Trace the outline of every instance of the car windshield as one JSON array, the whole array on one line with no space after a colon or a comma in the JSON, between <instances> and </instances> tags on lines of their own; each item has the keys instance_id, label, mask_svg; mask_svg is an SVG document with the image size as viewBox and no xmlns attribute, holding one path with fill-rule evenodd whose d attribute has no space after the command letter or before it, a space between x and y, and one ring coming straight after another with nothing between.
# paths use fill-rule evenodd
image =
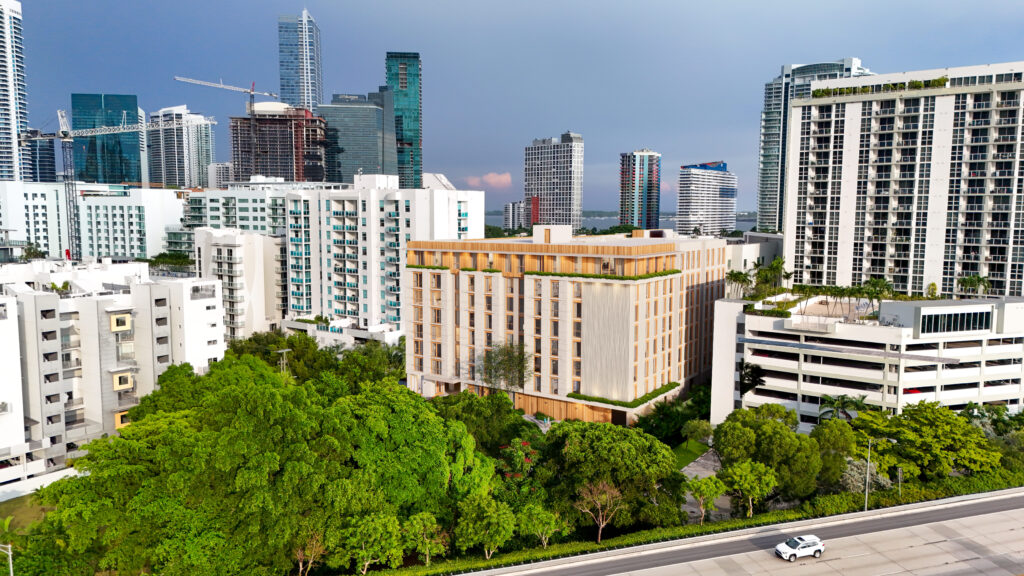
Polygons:
<instances>
[{"instance_id":1,"label":"car windshield","mask_svg":"<svg viewBox=\"0 0 1024 576\"><path fill-rule=\"evenodd\" d=\"M791 538L785 542L786 546L787 546L792 549L796 549L800 546L800 542L796 539L795 538Z\"/></svg>"}]
</instances>

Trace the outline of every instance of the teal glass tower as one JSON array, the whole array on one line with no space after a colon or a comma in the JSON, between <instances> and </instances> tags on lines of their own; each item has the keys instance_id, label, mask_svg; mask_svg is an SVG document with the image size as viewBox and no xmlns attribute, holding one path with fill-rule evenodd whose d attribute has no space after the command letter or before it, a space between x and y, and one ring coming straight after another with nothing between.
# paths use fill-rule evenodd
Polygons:
<instances>
[{"instance_id":1,"label":"teal glass tower","mask_svg":"<svg viewBox=\"0 0 1024 576\"><path fill-rule=\"evenodd\" d=\"M331 103L318 105L314 112L326 121L325 163L327 182L353 183L356 173L397 175L394 108L392 94L385 85L377 92L366 95L334 94Z\"/></svg>"},{"instance_id":2,"label":"teal glass tower","mask_svg":"<svg viewBox=\"0 0 1024 576\"><path fill-rule=\"evenodd\" d=\"M84 182L120 184L145 182L142 153L145 132L127 132L123 133L76 138L74 142L74 159L76 178ZM96 94L71 94L72 130L136 124L144 120L144 115L138 107L136 95Z\"/></svg>"},{"instance_id":3,"label":"teal glass tower","mask_svg":"<svg viewBox=\"0 0 1024 576\"><path fill-rule=\"evenodd\" d=\"M419 53L388 52L386 56L386 83L393 96L394 114L398 172L401 188L422 188L422 117L421 62Z\"/></svg>"}]
</instances>

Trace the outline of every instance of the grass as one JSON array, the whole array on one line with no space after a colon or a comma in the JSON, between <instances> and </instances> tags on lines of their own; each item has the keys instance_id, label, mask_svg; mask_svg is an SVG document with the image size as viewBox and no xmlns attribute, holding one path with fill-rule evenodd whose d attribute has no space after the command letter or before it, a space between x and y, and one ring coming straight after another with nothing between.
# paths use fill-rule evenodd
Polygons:
<instances>
[{"instance_id":1,"label":"grass","mask_svg":"<svg viewBox=\"0 0 1024 576\"><path fill-rule=\"evenodd\" d=\"M693 441L695 442L685 442L673 448L672 450L676 457L677 464L677 468L681 469L695 460L710 448L704 443Z\"/></svg>"},{"instance_id":2,"label":"grass","mask_svg":"<svg viewBox=\"0 0 1024 576\"><path fill-rule=\"evenodd\" d=\"M32 523L41 520L44 515L44 509L32 501L33 495L30 494L2 502L0 502L0 520L9 516L14 517L10 528L15 531L22 531Z\"/></svg>"}]
</instances>

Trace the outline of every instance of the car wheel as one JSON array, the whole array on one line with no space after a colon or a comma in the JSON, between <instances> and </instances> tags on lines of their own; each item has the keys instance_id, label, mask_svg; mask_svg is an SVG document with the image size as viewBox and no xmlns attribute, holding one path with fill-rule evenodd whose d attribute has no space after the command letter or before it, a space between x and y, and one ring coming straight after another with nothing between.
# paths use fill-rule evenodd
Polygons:
<instances>
[{"instance_id":1,"label":"car wheel","mask_svg":"<svg viewBox=\"0 0 1024 576\"><path fill-rule=\"evenodd\" d=\"M816 550L814 553L814 557L816 558L820 558L822 553L822 551L820 550Z\"/></svg>"},{"instance_id":2,"label":"car wheel","mask_svg":"<svg viewBox=\"0 0 1024 576\"><path fill-rule=\"evenodd\" d=\"M788 561L791 562L795 562L796 558L796 554L792 554L788 557Z\"/></svg>"}]
</instances>

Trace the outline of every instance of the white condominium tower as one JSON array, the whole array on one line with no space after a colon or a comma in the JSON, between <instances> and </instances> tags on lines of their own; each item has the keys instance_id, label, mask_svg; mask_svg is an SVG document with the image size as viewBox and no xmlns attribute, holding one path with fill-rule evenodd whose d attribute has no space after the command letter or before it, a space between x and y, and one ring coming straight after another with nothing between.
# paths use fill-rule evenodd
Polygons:
<instances>
[{"instance_id":1,"label":"white condominium tower","mask_svg":"<svg viewBox=\"0 0 1024 576\"><path fill-rule=\"evenodd\" d=\"M150 115L150 122L172 123L178 121L187 121L188 125L153 129L148 131L148 159L150 182L162 184L166 187L188 188L205 187L209 184L208 167L213 161L213 139L212 124L201 115L190 113L187 106L182 105L162 109Z\"/></svg>"},{"instance_id":2,"label":"white condominium tower","mask_svg":"<svg viewBox=\"0 0 1024 576\"><path fill-rule=\"evenodd\" d=\"M678 233L689 235L711 235L718 234L723 230L731 232L735 229L736 221L735 215L736 209L737 177L729 171L725 162L719 161L707 163L681 166L679 179L677 220L676 229Z\"/></svg>"},{"instance_id":3,"label":"white condominium tower","mask_svg":"<svg viewBox=\"0 0 1024 576\"><path fill-rule=\"evenodd\" d=\"M1021 202L1024 180L1020 180L1021 93L1024 88L1024 61L813 82L811 97L792 102L786 175L785 260L794 272L793 282L816 285L858 285L872 278L886 278L898 292L963 294L957 279L969 276L987 277L991 294L1021 296L1024 271L1024 206Z\"/></svg>"},{"instance_id":4,"label":"white condominium tower","mask_svg":"<svg viewBox=\"0 0 1024 576\"><path fill-rule=\"evenodd\" d=\"M524 186L527 215L523 217L528 224L571 225L574 231L582 227L582 206L584 143L582 135L566 132L557 138L537 139L525 149Z\"/></svg>"},{"instance_id":5,"label":"white condominium tower","mask_svg":"<svg viewBox=\"0 0 1024 576\"><path fill-rule=\"evenodd\" d=\"M0 0L0 112L5 120L0 125L0 181L22 180L29 170L28 161L18 144L19 133L26 132L28 127L27 95L22 24L21 3L13 0Z\"/></svg>"},{"instance_id":6,"label":"white condominium tower","mask_svg":"<svg viewBox=\"0 0 1024 576\"><path fill-rule=\"evenodd\" d=\"M870 71L862 66L858 58L845 58L837 61L802 65L798 64L784 65L776 78L765 84L764 101L761 117L758 184L757 228L761 231L781 231L783 220L785 169L785 154L788 133L790 101L795 98L807 98L810 94L811 81L870 75Z\"/></svg>"}]
</instances>

